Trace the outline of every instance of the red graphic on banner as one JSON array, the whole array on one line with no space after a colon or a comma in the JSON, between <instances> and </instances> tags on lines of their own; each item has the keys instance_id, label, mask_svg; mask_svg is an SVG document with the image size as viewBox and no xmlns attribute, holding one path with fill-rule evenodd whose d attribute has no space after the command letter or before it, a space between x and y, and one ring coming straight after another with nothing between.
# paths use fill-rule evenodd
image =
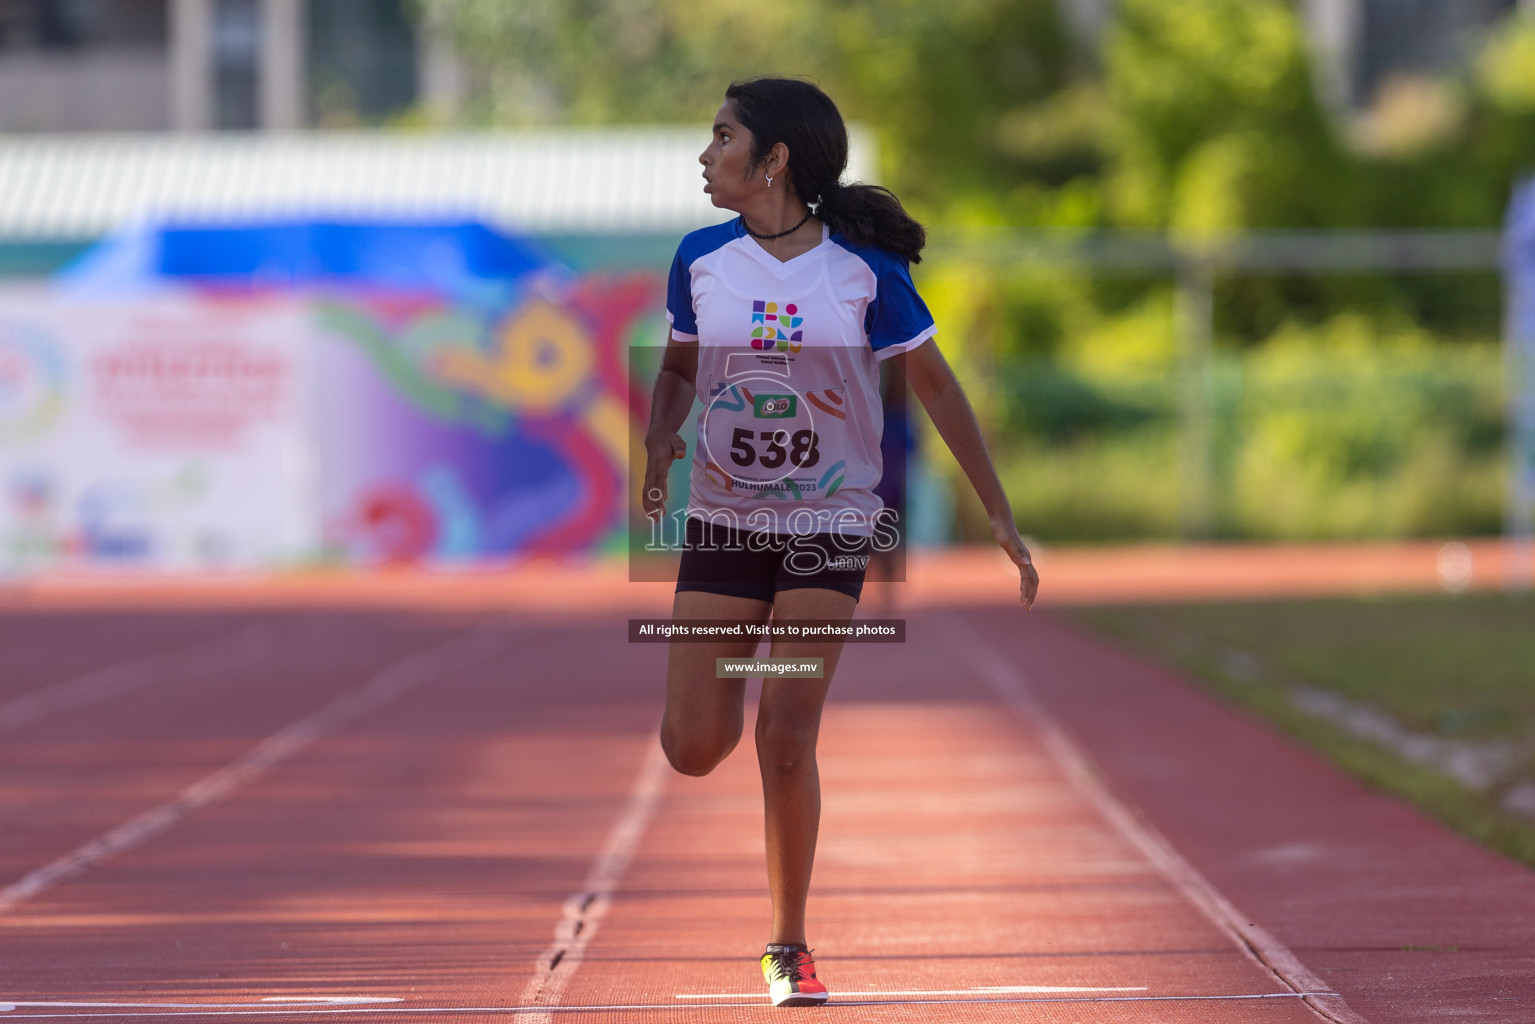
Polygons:
<instances>
[{"instance_id":1,"label":"red graphic on banner","mask_svg":"<svg viewBox=\"0 0 1535 1024\"><path fill-rule=\"evenodd\" d=\"M129 341L99 354L91 364L92 397L102 415L129 433L136 444L151 447L227 449L238 446L244 432L255 424L276 420L292 386L293 368L282 354L251 344L235 341Z\"/></svg>"}]
</instances>

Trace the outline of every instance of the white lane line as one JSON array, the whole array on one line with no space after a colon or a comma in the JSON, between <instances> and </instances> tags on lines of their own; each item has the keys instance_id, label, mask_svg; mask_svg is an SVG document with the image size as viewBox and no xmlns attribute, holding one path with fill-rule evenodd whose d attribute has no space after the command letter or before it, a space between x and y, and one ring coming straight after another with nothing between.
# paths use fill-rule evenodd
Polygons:
<instances>
[{"instance_id":1,"label":"white lane line","mask_svg":"<svg viewBox=\"0 0 1535 1024\"><path fill-rule=\"evenodd\" d=\"M550 1024L550 1011L556 1009L564 989L580 965L586 947L609 908L612 893L628 865L659 800L669 766L659 742L659 719L651 732L646 755L624 809L610 831L605 846L593 866L581 891L573 894L564 902L561 919L555 926L556 942L541 954L534 973L522 991L514 1024Z\"/></svg>"},{"instance_id":2,"label":"white lane line","mask_svg":"<svg viewBox=\"0 0 1535 1024\"><path fill-rule=\"evenodd\" d=\"M0 891L0 915L61 881L78 874L109 857L145 843L199 809L224 798L237 789L262 777L270 768L351 719L388 702L421 683L470 669L499 653L506 647L506 637L482 628L405 657L382 670L313 713L269 736L245 755L187 787L176 799L155 807L23 877Z\"/></svg>"},{"instance_id":3,"label":"white lane line","mask_svg":"<svg viewBox=\"0 0 1535 1024\"><path fill-rule=\"evenodd\" d=\"M75 709L135 691L165 679L168 674L225 667L231 657L242 659L260 655L277 649L273 626L257 623L236 632L167 652L157 652L139 656L43 686L0 703L0 733L32 724L52 714Z\"/></svg>"},{"instance_id":4,"label":"white lane line","mask_svg":"<svg viewBox=\"0 0 1535 1024\"><path fill-rule=\"evenodd\" d=\"M955 658L971 665L1008 708L1038 732L1045 747L1081 792L1115 828L1153 863L1180 893L1248 955L1294 993L1302 994L1303 1002L1320 1017L1336 1024L1369 1024L1303 964L1283 943L1242 914L1159 834L1151 824L1135 816L1103 783L1083 751L1039 702L1025 673L959 616L942 613L943 635Z\"/></svg>"},{"instance_id":5,"label":"white lane line","mask_svg":"<svg viewBox=\"0 0 1535 1024\"><path fill-rule=\"evenodd\" d=\"M1118 992L1143 992L1148 990L1147 986L1095 987L1073 986L1041 986L1019 985L1015 986L977 986L963 989L839 990L834 994L837 1000L867 996L950 995L1052 994ZM768 998L762 992L747 993L697 994L676 994L675 999L753 998Z\"/></svg>"},{"instance_id":6,"label":"white lane line","mask_svg":"<svg viewBox=\"0 0 1535 1024\"><path fill-rule=\"evenodd\" d=\"M532 1010L546 1014L609 1012L654 1012L663 1011L697 1013L700 1008L697 1004L604 1004L532 1007L526 1006L326 1007L279 1009L222 1009L215 1003L191 1011L130 1012L6 1014L5 1019L164 1017L200 1016L204 1018L221 1017L291 1015L394 1014L518 1014ZM1160 1002L1236 1002L1317 997L1336 997L1336 993L1318 991L1280 993L1049 998L997 998L843 1001L834 995L824 1006L984 1005L1145 1003ZM709 1004L716 1008L760 1008L778 1013L764 995L752 1002ZM0 1012L14 1004L0 1003Z\"/></svg>"}]
</instances>

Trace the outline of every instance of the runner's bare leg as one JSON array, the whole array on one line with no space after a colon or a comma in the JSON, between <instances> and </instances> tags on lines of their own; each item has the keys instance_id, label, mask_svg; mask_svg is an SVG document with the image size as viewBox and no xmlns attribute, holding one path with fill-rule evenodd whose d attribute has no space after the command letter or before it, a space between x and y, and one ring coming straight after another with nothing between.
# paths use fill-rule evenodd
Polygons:
<instances>
[{"instance_id":1,"label":"runner's bare leg","mask_svg":"<svg viewBox=\"0 0 1535 1024\"><path fill-rule=\"evenodd\" d=\"M665 711L660 734L661 744L674 768L687 775L706 775L735 748L743 730L744 679L720 679L716 677L716 657L749 658L756 652L757 639L700 643L674 643L670 645ZM697 591L675 593L673 619L719 619L765 622L772 607L768 602Z\"/></svg>"},{"instance_id":2,"label":"runner's bare leg","mask_svg":"<svg viewBox=\"0 0 1535 1024\"><path fill-rule=\"evenodd\" d=\"M756 743L764 793L767 868L773 905L773 923L769 943L806 943L805 913L820 818L820 786L815 752L823 706L843 644L774 638L772 657L823 658L823 679L767 677L764 681L756 727ZM821 587L778 591L773 607L775 620L804 619L842 623L851 621L857 602L852 596Z\"/></svg>"}]
</instances>

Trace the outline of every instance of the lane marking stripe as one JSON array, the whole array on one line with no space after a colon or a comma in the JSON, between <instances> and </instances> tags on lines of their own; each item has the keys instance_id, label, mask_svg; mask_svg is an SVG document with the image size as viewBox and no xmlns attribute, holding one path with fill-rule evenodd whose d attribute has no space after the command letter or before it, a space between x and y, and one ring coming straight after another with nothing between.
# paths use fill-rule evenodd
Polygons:
<instances>
[{"instance_id":1,"label":"lane marking stripe","mask_svg":"<svg viewBox=\"0 0 1535 1024\"><path fill-rule=\"evenodd\" d=\"M885 996L898 995L998 995L1006 993L1019 994L1077 993L1098 992L1143 992L1148 990L1147 986L1097 987L1075 986L1020 986L980 986L963 989L929 990L923 989L893 990L838 990L837 997ZM676 994L675 999L751 998L761 996L759 992L745 993L703 994Z\"/></svg>"},{"instance_id":2,"label":"lane marking stripe","mask_svg":"<svg viewBox=\"0 0 1535 1024\"><path fill-rule=\"evenodd\" d=\"M129 1017L182 1017L200 1014L222 1016L258 1016L308 1014L436 1014L459 1013L494 1014L520 1013L531 1010L551 1014L557 1013L666 1011L696 1013L700 1007L690 1004L618 1004L533 1007L525 1006L435 1007L369 1007L238 1009L222 1010L214 1003L192 1011L168 1011L153 1013L112 1012L106 1013L7 1014L4 1019ZM1246 1001L1319 997L1336 997L1336 993L1322 991L1285 993L1048 998L941 999L896 1001L846 1001L833 997L824 1006L1006 1004L1083 1004L1149 1002L1201 1002ZM765 995L757 1002L710 1004L722 1008L761 1008L776 1011ZM0 1003L0 1013L8 1005L19 1005Z\"/></svg>"},{"instance_id":3,"label":"lane marking stripe","mask_svg":"<svg viewBox=\"0 0 1535 1024\"><path fill-rule=\"evenodd\" d=\"M0 703L0 733L32 724L52 714L75 709L135 691L164 680L165 674L191 671L203 666L223 668L231 655L242 658L275 650L277 646L271 625L258 623L235 632L170 651L140 655L69 678L48 684Z\"/></svg>"},{"instance_id":4,"label":"lane marking stripe","mask_svg":"<svg viewBox=\"0 0 1535 1024\"><path fill-rule=\"evenodd\" d=\"M1084 750L1039 702L1025 672L958 616L946 613L940 616L947 627L942 632L955 657L973 666L984 681L1010 710L1039 733L1045 747L1078 788L1109 822L1153 863L1184 897L1264 969L1295 992L1314 1013L1333 1024L1369 1024L1303 964L1283 943L1243 915L1148 822L1134 815L1095 773Z\"/></svg>"},{"instance_id":5,"label":"lane marking stripe","mask_svg":"<svg viewBox=\"0 0 1535 1024\"><path fill-rule=\"evenodd\" d=\"M0 914L116 854L137 847L164 832L195 811L223 799L242 786L257 780L275 765L351 719L388 702L421 683L472 668L503 650L507 640L483 628L404 657L337 697L323 707L268 737L245 755L187 787L176 799L157 806L49 863L0 891Z\"/></svg>"},{"instance_id":6,"label":"lane marking stripe","mask_svg":"<svg viewBox=\"0 0 1535 1024\"><path fill-rule=\"evenodd\" d=\"M651 739L626 805L611 829L603 849L594 864L581 890L564 900L561 920L555 925L555 943L541 954L534 973L523 989L515 1024L549 1024L549 1011L555 1008L568 982L582 963L585 949L611 905L611 895L630 862L662 792L669 765L658 739L660 724L659 718L651 732Z\"/></svg>"}]
</instances>

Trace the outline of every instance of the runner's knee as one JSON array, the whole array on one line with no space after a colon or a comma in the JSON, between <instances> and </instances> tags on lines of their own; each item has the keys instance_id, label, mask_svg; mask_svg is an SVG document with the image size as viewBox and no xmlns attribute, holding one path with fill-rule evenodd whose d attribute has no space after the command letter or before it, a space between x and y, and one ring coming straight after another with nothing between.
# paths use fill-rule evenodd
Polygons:
<instances>
[{"instance_id":1,"label":"runner's knee","mask_svg":"<svg viewBox=\"0 0 1535 1024\"><path fill-rule=\"evenodd\" d=\"M701 743L695 740L680 739L663 730L661 738L663 749L672 767L680 773L692 776L703 776L708 774L728 755L735 745L734 741L727 743L717 741L712 743Z\"/></svg>"},{"instance_id":2,"label":"runner's knee","mask_svg":"<svg viewBox=\"0 0 1535 1024\"><path fill-rule=\"evenodd\" d=\"M814 760L817 732L814 727L791 722L759 722L756 737L756 742L759 761L764 769L770 769L783 775L796 772Z\"/></svg>"}]
</instances>

